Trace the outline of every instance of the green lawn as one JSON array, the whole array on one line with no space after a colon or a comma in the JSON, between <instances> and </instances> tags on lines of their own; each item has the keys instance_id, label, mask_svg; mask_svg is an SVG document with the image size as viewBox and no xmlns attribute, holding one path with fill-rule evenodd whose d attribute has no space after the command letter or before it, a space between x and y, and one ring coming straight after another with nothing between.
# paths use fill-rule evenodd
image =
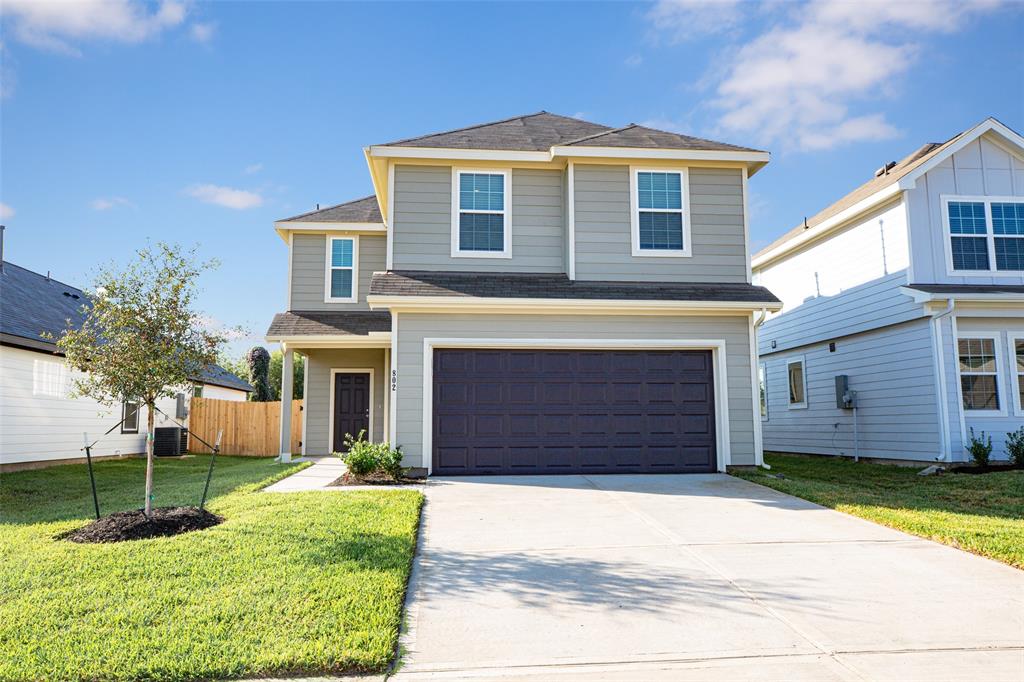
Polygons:
<instances>
[{"instance_id":1,"label":"green lawn","mask_svg":"<svg viewBox=\"0 0 1024 682\"><path fill-rule=\"evenodd\" d=\"M979 475L952 474L924 477L917 475L918 468L873 464L821 457L766 455L771 471L737 471L735 475L843 512L994 559L1024 569L1024 470ZM769 474L782 474L785 478L774 478Z\"/></svg>"},{"instance_id":2,"label":"green lawn","mask_svg":"<svg viewBox=\"0 0 1024 682\"><path fill-rule=\"evenodd\" d=\"M93 509L85 466L72 465L0 476L0 680L190 679L384 670L395 650L405 589L416 539L421 493L399 490L267 494L258 492L266 484L296 470L263 459L219 457L209 508L227 520L214 528L175 537L102 545L82 545L53 539L55 535L87 523ZM143 460L102 461L96 468L102 513L141 507L144 465ZM197 504L209 459L202 455L190 460L158 460L154 478L157 505Z\"/></svg>"}]
</instances>

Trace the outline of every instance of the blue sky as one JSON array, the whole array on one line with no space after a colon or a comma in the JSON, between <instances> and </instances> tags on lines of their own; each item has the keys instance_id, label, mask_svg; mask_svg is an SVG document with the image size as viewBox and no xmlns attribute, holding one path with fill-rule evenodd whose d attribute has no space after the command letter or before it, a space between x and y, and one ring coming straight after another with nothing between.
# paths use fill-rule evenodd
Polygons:
<instances>
[{"instance_id":1,"label":"blue sky","mask_svg":"<svg viewBox=\"0 0 1024 682\"><path fill-rule=\"evenodd\" d=\"M272 220L371 193L362 146L546 109L615 126L633 122L770 150L774 161L750 181L751 232L754 250L870 177L874 169L930 141L941 141L991 115L1024 131L1024 4L982 0L964 4L942 0L896 3L793 2L551 3L136 3L88 0L72 6L5 0L2 10L0 129L0 213L7 227L6 259L84 286L97 262L125 259L148 238L200 244L203 254L221 259L220 269L204 278L201 306L214 325L245 326L253 335L233 342L234 351L259 341L273 313L285 309L286 247L272 230Z\"/></svg>"}]
</instances>

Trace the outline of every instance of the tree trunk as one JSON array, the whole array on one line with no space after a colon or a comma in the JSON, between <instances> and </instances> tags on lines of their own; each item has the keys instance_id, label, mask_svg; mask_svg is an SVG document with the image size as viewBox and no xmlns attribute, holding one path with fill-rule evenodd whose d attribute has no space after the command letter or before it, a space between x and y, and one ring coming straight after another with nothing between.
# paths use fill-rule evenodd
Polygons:
<instances>
[{"instance_id":1,"label":"tree trunk","mask_svg":"<svg viewBox=\"0 0 1024 682\"><path fill-rule=\"evenodd\" d=\"M153 496L152 491L154 456L154 440L155 436L154 425L155 401L146 401L147 413L146 457L145 501L144 513L147 518L151 517Z\"/></svg>"}]
</instances>

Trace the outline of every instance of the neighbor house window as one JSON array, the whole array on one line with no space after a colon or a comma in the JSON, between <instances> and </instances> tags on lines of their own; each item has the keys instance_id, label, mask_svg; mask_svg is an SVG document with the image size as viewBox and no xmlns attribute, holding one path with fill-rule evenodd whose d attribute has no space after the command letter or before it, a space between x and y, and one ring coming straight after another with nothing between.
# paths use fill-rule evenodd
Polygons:
<instances>
[{"instance_id":1,"label":"neighbor house window","mask_svg":"<svg viewBox=\"0 0 1024 682\"><path fill-rule=\"evenodd\" d=\"M685 171L635 170L632 179L632 188L634 211L632 218L634 255L656 255L667 256L690 255L688 224L685 204L687 197L687 175Z\"/></svg>"},{"instance_id":2,"label":"neighbor house window","mask_svg":"<svg viewBox=\"0 0 1024 682\"><path fill-rule=\"evenodd\" d=\"M193 388L193 397L197 397L202 398L203 396L203 385L195 385Z\"/></svg>"},{"instance_id":3,"label":"neighbor house window","mask_svg":"<svg viewBox=\"0 0 1024 682\"><path fill-rule=\"evenodd\" d=\"M945 209L949 232L950 264L953 272L996 272L1003 271L1018 274L1024 270L1024 202L992 199L981 197L968 199L960 198L945 199Z\"/></svg>"},{"instance_id":4,"label":"neighbor house window","mask_svg":"<svg viewBox=\"0 0 1024 682\"><path fill-rule=\"evenodd\" d=\"M758 369L758 387L759 393L760 415L762 420L768 420L768 409L767 394L766 377L767 375L765 363L760 363Z\"/></svg>"},{"instance_id":5,"label":"neighbor house window","mask_svg":"<svg viewBox=\"0 0 1024 682\"><path fill-rule=\"evenodd\" d=\"M802 408L807 407L805 369L803 359L788 361L787 367L789 398L789 406L792 408Z\"/></svg>"},{"instance_id":6,"label":"neighbor house window","mask_svg":"<svg viewBox=\"0 0 1024 682\"><path fill-rule=\"evenodd\" d=\"M453 201L452 256L501 257L510 257L509 194L510 173L503 171L457 171L453 172Z\"/></svg>"},{"instance_id":7,"label":"neighbor house window","mask_svg":"<svg viewBox=\"0 0 1024 682\"><path fill-rule=\"evenodd\" d=\"M352 302L356 301L357 265L356 257L357 247L357 238L353 237L338 238L334 237L327 237L327 275L325 284L326 290L325 302Z\"/></svg>"},{"instance_id":8,"label":"neighbor house window","mask_svg":"<svg viewBox=\"0 0 1024 682\"><path fill-rule=\"evenodd\" d=\"M139 402L124 402L122 408L122 416L123 420L121 426L121 433L138 433L139 429Z\"/></svg>"},{"instance_id":9,"label":"neighbor house window","mask_svg":"<svg viewBox=\"0 0 1024 682\"><path fill-rule=\"evenodd\" d=\"M978 411L1000 411L996 341L994 337L958 338L958 358L963 406L963 410Z\"/></svg>"}]
</instances>

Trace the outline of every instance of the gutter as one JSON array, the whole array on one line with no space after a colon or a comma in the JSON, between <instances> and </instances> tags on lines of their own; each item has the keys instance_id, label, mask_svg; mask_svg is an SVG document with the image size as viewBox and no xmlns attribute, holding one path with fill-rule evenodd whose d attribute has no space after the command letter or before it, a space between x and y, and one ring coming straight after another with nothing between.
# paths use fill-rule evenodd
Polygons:
<instances>
[{"instance_id":1,"label":"gutter","mask_svg":"<svg viewBox=\"0 0 1024 682\"><path fill-rule=\"evenodd\" d=\"M950 296L945 310L931 315L933 345L933 354L939 394L937 397L942 435L940 439L940 445L942 461L948 463L952 461L952 447L949 436L950 432L950 419L946 381L942 357L942 339L941 320L954 313L956 305L956 300Z\"/></svg>"}]
</instances>

